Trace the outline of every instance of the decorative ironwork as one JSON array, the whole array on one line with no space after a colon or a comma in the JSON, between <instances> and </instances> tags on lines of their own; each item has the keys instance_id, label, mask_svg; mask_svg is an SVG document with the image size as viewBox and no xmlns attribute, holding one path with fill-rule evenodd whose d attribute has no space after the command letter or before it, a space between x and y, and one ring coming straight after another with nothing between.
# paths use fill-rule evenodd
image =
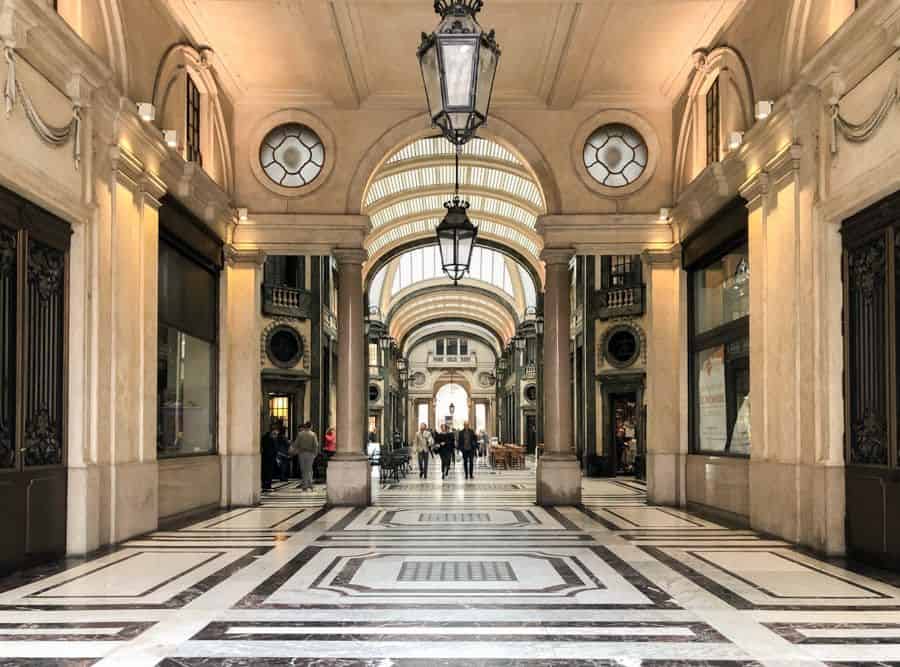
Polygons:
<instances>
[{"instance_id":1,"label":"decorative ironwork","mask_svg":"<svg viewBox=\"0 0 900 667\"><path fill-rule=\"evenodd\" d=\"M17 245L15 234L5 229L0 228L0 278L5 278L13 273L15 265Z\"/></svg>"},{"instance_id":2,"label":"decorative ironwork","mask_svg":"<svg viewBox=\"0 0 900 667\"><path fill-rule=\"evenodd\" d=\"M584 146L583 163L592 178L602 185L611 188L624 187L636 181L644 172L648 163L648 149L644 138L632 127L619 123L611 123L598 128L588 139Z\"/></svg>"},{"instance_id":3,"label":"decorative ironwork","mask_svg":"<svg viewBox=\"0 0 900 667\"><path fill-rule=\"evenodd\" d=\"M853 440L851 448L851 463L883 465L887 459L887 449L886 445L887 433L887 424L885 418L869 409L864 417L853 425Z\"/></svg>"},{"instance_id":4,"label":"decorative ironwork","mask_svg":"<svg viewBox=\"0 0 900 667\"><path fill-rule=\"evenodd\" d=\"M62 287L64 271L64 255L58 251L42 244L32 243L30 247L28 269L28 275L29 283L33 286L41 300L45 301L60 293Z\"/></svg>"},{"instance_id":5,"label":"decorative ironwork","mask_svg":"<svg viewBox=\"0 0 900 667\"><path fill-rule=\"evenodd\" d=\"M62 463L62 455L60 437L60 429L58 423L52 419L48 409L42 407L32 417L26 420L24 438L24 461L26 466L56 465Z\"/></svg>"},{"instance_id":6,"label":"decorative ironwork","mask_svg":"<svg viewBox=\"0 0 900 667\"><path fill-rule=\"evenodd\" d=\"M885 269L885 250L883 238L849 254L848 261L851 283L851 288L859 292L865 302L870 303L875 293L876 289L880 289L883 284Z\"/></svg>"},{"instance_id":7,"label":"decorative ironwork","mask_svg":"<svg viewBox=\"0 0 900 667\"><path fill-rule=\"evenodd\" d=\"M298 188L309 184L320 174L325 162L325 151L323 143L319 136L308 126L297 123L288 123L279 126L270 131L263 140L259 154L260 164L269 179L276 184L288 188Z\"/></svg>"}]
</instances>

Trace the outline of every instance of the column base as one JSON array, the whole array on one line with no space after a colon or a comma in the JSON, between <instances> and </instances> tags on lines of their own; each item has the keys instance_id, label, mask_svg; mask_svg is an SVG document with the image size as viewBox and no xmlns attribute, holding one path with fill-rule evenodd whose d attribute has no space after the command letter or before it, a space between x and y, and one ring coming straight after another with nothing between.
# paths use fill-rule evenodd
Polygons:
<instances>
[{"instance_id":1,"label":"column base","mask_svg":"<svg viewBox=\"0 0 900 667\"><path fill-rule=\"evenodd\" d=\"M368 458L363 455L345 455L337 454L328 462L327 473L327 504L332 506L368 507L371 503L371 468Z\"/></svg>"},{"instance_id":2,"label":"column base","mask_svg":"<svg viewBox=\"0 0 900 667\"><path fill-rule=\"evenodd\" d=\"M571 506L580 504L582 497L582 473L577 459L571 455L562 455L546 454L538 459L536 478L537 504L541 506Z\"/></svg>"},{"instance_id":3,"label":"column base","mask_svg":"<svg viewBox=\"0 0 900 667\"><path fill-rule=\"evenodd\" d=\"M222 478L221 489L222 496L220 505L227 507L253 506L259 504L261 491L261 457L258 453L248 455L226 455L220 456Z\"/></svg>"}]
</instances>

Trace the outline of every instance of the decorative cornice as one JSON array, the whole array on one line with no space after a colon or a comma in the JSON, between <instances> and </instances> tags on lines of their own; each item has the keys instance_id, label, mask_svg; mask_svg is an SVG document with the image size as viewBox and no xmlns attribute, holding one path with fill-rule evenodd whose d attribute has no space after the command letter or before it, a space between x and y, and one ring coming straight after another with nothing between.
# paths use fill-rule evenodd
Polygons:
<instances>
[{"instance_id":1,"label":"decorative cornice","mask_svg":"<svg viewBox=\"0 0 900 667\"><path fill-rule=\"evenodd\" d=\"M537 231L543 237L545 245L551 247L572 247L576 254L620 254L628 248L627 252L640 253L644 248L667 247L674 241L672 224L660 221L657 213L651 214L592 214L546 215L538 218Z\"/></svg>"},{"instance_id":2,"label":"decorative cornice","mask_svg":"<svg viewBox=\"0 0 900 667\"><path fill-rule=\"evenodd\" d=\"M308 253L315 249L316 254L327 254L335 247L362 247L369 229L369 221L366 216L337 214L252 214L250 219L235 226L234 241L235 245L258 247L280 252L303 252Z\"/></svg>"},{"instance_id":3,"label":"decorative cornice","mask_svg":"<svg viewBox=\"0 0 900 667\"><path fill-rule=\"evenodd\" d=\"M236 248L232 245L227 245L223 248L223 252L225 263L229 266L235 266L245 264L249 264L261 267L265 262L267 256L265 251L257 249L240 249Z\"/></svg>"}]
</instances>

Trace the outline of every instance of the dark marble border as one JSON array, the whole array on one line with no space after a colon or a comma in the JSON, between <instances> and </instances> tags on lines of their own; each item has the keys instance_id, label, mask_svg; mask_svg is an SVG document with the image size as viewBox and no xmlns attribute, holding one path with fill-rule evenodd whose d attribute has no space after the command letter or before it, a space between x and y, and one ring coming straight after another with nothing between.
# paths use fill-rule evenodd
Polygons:
<instances>
[{"instance_id":1,"label":"dark marble border","mask_svg":"<svg viewBox=\"0 0 900 667\"><path fill-rule=\"evenodd\" d=\"M302 657L286 658L221 657L217 658L166 658L155 667L379 667L383 665L394 667L594 667L622 667L622 662L608 659L584 660L556 659L525 659L521 658L501 659L451 659L429 658L425 659L393 658L362 659L352 658L318 658ZM761 663L754 661L706 660L641 660L641 667L761 667ZM890 663L869 663L885 665Z\"/></svg>"},{"instance_id":2,"label":"dark marble border","mask_svg":"<svg viewBox=\"0 0 900 667\"><path fill-rule=\"evenodd\" d=\"M193 636L191 640L238 641L339 641L352 642L417 641L440 642L466 641L489 642L612 642L657 643L731 643L708 624L697 622L590 622L441 622L427 623L409 622L295 621L266 621L267 633L241 632L228 632L228 630L258 624L251 621L241 622L212 622ZM485 625L498 628L559 628L560 634L527 635L505 634L501 631L494 635L476 635L442 634L442 628L481 627ZM646 627L647 633L643 635L574 635L563 631L573 628ZM408 635L353 632L356 628L379 628L403 628L418 629L427 628L433 631L427 634L413 633ZM694 636L675 636L653 633L653 629L665 629L684 628L692 632ZM348 628L344 634L324 634L314 631L318 627L335 627ZM279 628L299 628L309 629L305 634L271 632Z\"/></svg>"},{"instance_id":3,"label":"dark marble border","mask_svg":"<svg viewBox=\"0 0 900 667\"><path fill-rule=\"evenodd\" d=\"M861 645L900 644L900 623L886 623L849 622L845 623L763 623L763 625L785 639L795 644L836 645ZM802 629L884 629L887 633L882 637L808 637L801 632Z\"/></svg>"},{"instance_id":4,"label":"dark marble border","mask_svg":"<svg viewBox=\"0 0 900 667\"><path fill-rule=\"evenodd\" d=\"M89 667L97 663L102 658L6 658L0 657L0 667Z\"/></svg>"},{"instance_id":5,"label":"dark marble border","mask_svg":"<svg viewBox=\"0 0 900 667\"><path fill-rule=\"evenodd\" d=\"M100 622L44 622L22 623L0 623L0 641L98 641L126 641L134 638L156 624L156 621L148 622L123 622L104 621ZM72 629L84 630L89 628L121 628L119 632L112 634L92 634L88 633L54 634L41 635L37 634L22 635L6 632L10 630Z\"/></svg>"}]
</instances>

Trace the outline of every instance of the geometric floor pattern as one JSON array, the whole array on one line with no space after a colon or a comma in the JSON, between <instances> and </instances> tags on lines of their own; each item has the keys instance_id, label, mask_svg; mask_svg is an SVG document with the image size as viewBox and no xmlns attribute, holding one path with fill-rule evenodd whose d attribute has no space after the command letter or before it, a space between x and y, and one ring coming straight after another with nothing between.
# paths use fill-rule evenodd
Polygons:
<instances>
[{"instance_id":1,"label":"geometric floor pattern","mask_svg":"<svg viewBox=\"0 0 900 667\"><path fill-rule=\"evenodd\" d=\"M887 573L851 571L750 531L731 529L680 510L648 506L642 484L626 479L584 481L583 507L545 509L534 506L534 471L476 471L476 480L465 482L459 465L448 481L409 479L377 489L375 505L366 509L324 508L324 491L301 492L296 481L280 485L258 507L224 512L178 529L152 533L86 560L48 567L0 582L0 665L171 667L313 666L516 665L781 665L900 664L900 589Z\"/></svg>"}]
</instances>

